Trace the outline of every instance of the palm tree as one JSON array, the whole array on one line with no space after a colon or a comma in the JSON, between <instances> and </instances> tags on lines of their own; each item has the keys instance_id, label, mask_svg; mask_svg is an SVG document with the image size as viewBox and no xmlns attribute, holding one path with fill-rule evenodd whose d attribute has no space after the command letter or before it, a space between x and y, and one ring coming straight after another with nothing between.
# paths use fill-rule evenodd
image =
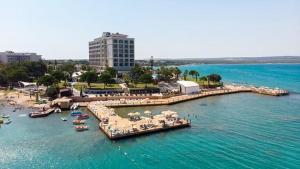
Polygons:
<instances>
[{"instance_id":1,"label":"palm tree","mask_svg":"<svg viewBox=\"0 0 300 169\"><path fill-rule=\"evenodd\" d=\"M197 71L193 70L192 69L189 73L189 75L191 75L193 77L196 75Z\"/></svg>"},{"instance_id":2,"label":"palm tree","mask_svg":"<svg viewBox=\"0 0 300 169\"><path fill-rule=\"evenodd\" d=\"M200 74L197 70L195 73L196 81L197 83L198 78L200 75Z\"/></svg>"},{"instance_id":3,"label":"palm tree","mask_svg":"<svg viewBox=\"0 0 300 169\"><path fill-rule=\"evenodd\" d=\"M185 70L183 74L184 78L185 81L187 77L189 73L189 71L188 70Z\"/></svg>"},{"instance_id":4,"label":"palm tree","mask_svg":"<svg viewBox=\"0 0 300 169\"><path fill-rule=\"evenodd\" d=\"M177 80L179 79L179 75L182 73L180 69L177 67L176 67L172 70L175 75Z\"/></svg>"}]
</instances>

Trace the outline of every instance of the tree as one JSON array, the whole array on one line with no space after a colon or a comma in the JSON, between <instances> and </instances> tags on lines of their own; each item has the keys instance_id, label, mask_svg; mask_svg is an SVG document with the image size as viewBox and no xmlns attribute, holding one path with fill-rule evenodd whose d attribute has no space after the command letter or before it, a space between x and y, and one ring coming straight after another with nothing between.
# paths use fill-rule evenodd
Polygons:
<instances>
[{"instance_id":1,"label":"tree","mask_svg":"<svg viewBox=\"0 0 300 169\"><path fill-rule=\"evenodd\" d=\"M190 74L193 78L195 76L196 72L195 70L190 70L189 72L189 76Z\"/></svg>"},{"instance_id":2,"label":"tree","mask_svg":"<svg viewBox=\"0 0 300 169\"><path fill-rule=\"evenodd\" d=\"M59 88L56 86L52 86L48 87L46 91L46 95L51 98L56 98L58 96L59 92Z\"/></svg>"},{"instance_id":3,"label":"tree","mask_svg":"<svg viewBox=\"0 0 300 169\"><path fill-rule=\"evenodd\" d=\"M53 76L49 75L45 75L41 77L38 79L37 85L38 84L39 85L43 84L44 85L48 88L48 86L55 84L57 81Z\"/></svg>"},{"instance_id":4,"label":"tree","mask_svg":"<svg viewBox=\"0 0 300 169\"><path fill-rule=\"evenodd\" d=\"M170 81L170 80L173 76L171 68L166 68L168 67L161 66L157 73L158 75L158 79L164 81Z\"/></svg>"},{"instance_id":5,"label":"tree","mask_svg":"<svg viewBox=\"0 0 300 169\"><path fill-rule=\"evenodd\" d=\"M123 79L127 86L129 86L129 84L130 80L131 80L129 75L128 74L124 74L123 77Z\"/></svg>"},{"instance_id":6,"label":"tree","mask_svg":"<svg viewBox=\"0 0 300 169\"><path fill-rule=\"evenodd\" d=\"M188 77L189 71L187 70L185 70L183 74L184 78L184 80L187 80L187 75Z\"/></svg>"},{"instance_id":7,"label":"tree","mask_svg":"<svg viewBox=\"0 0 300 169\"><path fill-rule=\"evenodd\" d=\"M198 76L199 78L200 74L197 70L195 74L196 79L196 83L198 80Z\"/></svg>"},{"instance_id":8,"label":"tree","mask_svg":"<svg viewBox=\"0 0 300 169\"><path fill-rule=\"evenodd\" d=\"M138 64L134 64L136 65L132 68L131 69L129 73L130 78L133 83L136 84L140 81L139 80L140 76L143 74L143 70Z\"/></svg>"},{"instance_id":9,"label":"tree","mask_svg":"<svg viewBox=\"0 0 300 169\"><path fill-rule=\"evenodd\" d=\"M106 72L105 72L101 74L99 78L102 83L104 83L104 89L106 85L111 83L112 82L112 78L111 74L110 74Z\"/></svg>"},{"instance_id":10,"label":"tree","mask_svg":"<svg viewBox=\"0 0 300 169\"><path fill-rule=\"evenodd\" d=\"M10 84L13 84L18 82L19 81L28 81L29 79L29 77L27 71L24 67L17 67L15 68L9 68L7 71L7 79Z\"/></svg>"},{"instance_id":11,"label":"tree","mask_svg":"<svg viewBox=\"0 0 300 169\"><path fill-rule=\"evenodd\" d=\"M211 81L216 82L220 82L222 78L221 77L220 75L216 74L211 74L207 76L208 80Z\"/></svg>"},{"instance_id":12,"label":"tree","mask_svg":"<svg viewBox=\"0 0 300 169\"><path fill-rule=\"evenodd\" d=\"M111 67L107 67L105 70L105 72L109 73L111 76L112 77L116 77L117 73L118 73L117 70Z\"/></svg>"},{"instance_id":13,"label":"tree","mask_svg":"<svg viewBox=\"0 0 300 169\"><path fill-rule=\"evenodd\" d=\"M144 74L140 77L140 81L144 83L145 83L145 88L146 88L148 83L152 83L153 82L153 78L151 74Z\"/></svg>"},{"instance_id":14,"label":"tree","mask_svg":"<svg viewBox=\"0 0 300 169\"><path fill-rule=\"evenodd\" d=\"M57 71L53 71L51 75L52 76L56 79L57 82L61 82L60 81L65 79L64 75L65 74L61 71L55 70Z\"/></svg>"},{"instance_id":15,"label":"tree","mask_svg":"<svg viewBox=\"0 0 300 169\"><path fill-rule=\"evenodd\" d=\"M7 76L3 73L1 71L0 76L0 86L7 86Z\"/></svg>"},{"instance_id":16,"label":"tree","mask_svg":"<svg viewBox=\"0 0 300 169\"><path fill-rule=\"evenodd\" d=\"M182 73L181 70L177 67L173 68L172 70L175 75L177 80L179 79L179 75Z\"/></svg>"},{"instance_id":17,"label":"tree","mask_svg":"<svg viewBox=\"0 0 300 169\"><path fill-rule=\"evenodd\" d=\"M97 72L92 71L88 71L88 72L83 73L80 78L80 80L88 83L89 88L91 87L90 84L91 83L96 82L98 77L96 73Z\"/></svg>"}]
</instances>

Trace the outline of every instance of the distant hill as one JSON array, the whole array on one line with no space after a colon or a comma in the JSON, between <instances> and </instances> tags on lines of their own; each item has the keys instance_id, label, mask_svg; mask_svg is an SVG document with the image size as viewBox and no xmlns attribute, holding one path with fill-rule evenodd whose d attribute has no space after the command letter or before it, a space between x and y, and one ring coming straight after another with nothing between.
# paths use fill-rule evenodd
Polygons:
<instances>
[{"instance_id":1,"label":"distant hill","mask_svg":"<svg viewBox=\"0 0 300 169\"><path fill-rule=\"evenodd\" d=\"M155 59L153 64L157 66L162 65L175 65L196 64L257 64L278 63L300 63L300 56L272 56L268 57L242 57L222 58L196 58L176 59ZM136 62L141 64L144 65L148 65L149 61L150 60L137 60Z\"/></svg>"}]
</instances>

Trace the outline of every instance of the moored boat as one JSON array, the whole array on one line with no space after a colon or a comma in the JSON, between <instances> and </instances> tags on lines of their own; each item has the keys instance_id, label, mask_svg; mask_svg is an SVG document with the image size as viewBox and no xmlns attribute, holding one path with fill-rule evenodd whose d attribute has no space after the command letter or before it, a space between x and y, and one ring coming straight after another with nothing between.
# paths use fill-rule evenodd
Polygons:
<instances>
[{"instance_id":1,"label":"moored boat","mask_svg":"<svg viewBox=\"0 0 300 169\"><path fill-rule=\"evenodd\" d=\"M48 116L50 114L55 110L52 108L50 109L49 109L45 111L38 111L29 113L29 117L33 118L42 117Z\"/></svg>"},{"instance_id":2,"label":"moored boat","mask_svg":"<svg viewBox=\"0 0 300 169\"><path fill-rule=\"evenodd\" d=\"M83 120L73 120L73 124L77 125L79 124L83 124L87 121Z\"/></svg>"},{"instance_id":3,"label":"moored boat","mask_svg":"<svg viewBox=\"0 0 300 169\"><path fill-rule=\"evenodd\" d=\"M80 125L82 126L77 126L73 127L77 130L75 131L81 131L88 130L88 126L84 125Z\"/></svg>"},{"instance_id":4,"label":"moored boat","mask_svg":"<svg viewBox=\"0 0 300 169\"><path fill-rule=\"evenodd\" d=\"M57 108L53 111L56 113L61 113L62 112L60 108Z\"/></svg>"},{"instance_id":5,"label":"moored boat","mask_svg":"<svg viewBox=\"0 0 300 169\"><path fill-rule=\"evenodd\" d=\"M3 123L7 124L10 124L12 122L9 118L8 120Z\"/></svg>"},{"instance_id":6,"label":"moored boat","mask_svg":"<svg viewBox=\"0 0 300 169\"><path fill-rule=\"evenodd\" d=\"M2 118L9 118L11 116L4 114L3 113Z\"/></svg>"},{"instance_id":7,"label":"moored boat","mask_svg":"<svg viewBox=\"0 0 300 169\"><path fill-rule=\"evenodd\" d=\"M80 114L82 115L78 115L77 118L78 120L87 119L89 118L89 115L87 114Z\"/></svg>"},{"instance_id":8,"label":"moored boat","mask_svg":"<svg viewBox=\"0 0 300 169\"><path fill-rule=\"evenodd\" d=\"M62 122L63 121L67 121L67 118L63 117L61 117Z\"/></svg>"},{"instance_id":9,"label":"moored boat","mask_svg":"<svg viewBox=\"0 0 300 169\"><path fill-rule=\"evenodd\" d=\"M79 107L79 103L74 103L70 108L71 110L75 110Z\"/></svg>"},{"instance_id":10,"label":"moored boat","mask_svg":"<svg viewBox=\"0 0 300 169\"><path fill-rule=\"evenodd\" d=\"M73 111L71 114L71 116L78 116L82 114L82 112L78 111Z\"/></svg>"}]
</instances>

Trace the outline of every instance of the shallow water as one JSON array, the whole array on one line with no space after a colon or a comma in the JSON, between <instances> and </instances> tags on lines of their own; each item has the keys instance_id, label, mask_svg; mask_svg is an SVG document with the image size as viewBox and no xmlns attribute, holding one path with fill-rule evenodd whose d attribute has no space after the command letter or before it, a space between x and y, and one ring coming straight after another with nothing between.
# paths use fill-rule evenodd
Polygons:
<instances>
[{"instance_id":1,"label":"shallow water","mask_svg":"<svg viewBox=\"0 0 300 169\"><path fill-rule=\"evenodd\" d=\"M235 81L260 85L281 87L293 91L290 96L276 97L248 93L204 98L169 106L129 108L120 108L116 111L124 117L129 112L149 110L155 113L168 109L180 112L181 116L192 118L192 127L188 128L165 132L113 142L107 139L97 126L98 121L94 118L87 120L91 130L84 132L76 132L71 123L72 118L67 111L62 114L53 114L45 118L31 119L26 116L31 110L25 109L12 113L13 107L0 107L0 112L10 114L13 122L0 128L0 168L20 168L24 169L31 168L122 168L299 168L300 162L300 65L202 65L194 67L204 73L212 73L219 72L227 82ZM60 116L67 116L69 121L65 122L60 120Z\"/></svg>"}]
</instances>

